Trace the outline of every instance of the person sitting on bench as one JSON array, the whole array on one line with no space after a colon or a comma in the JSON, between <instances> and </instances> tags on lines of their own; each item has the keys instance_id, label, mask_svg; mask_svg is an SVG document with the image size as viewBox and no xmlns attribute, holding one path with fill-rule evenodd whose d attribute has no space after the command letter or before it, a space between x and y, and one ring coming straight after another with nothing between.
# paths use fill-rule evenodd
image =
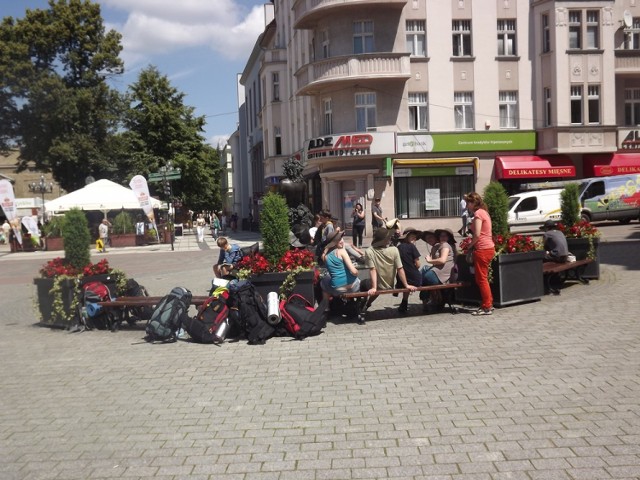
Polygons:
<instances>
[{"instance_id":1,"label":"person sitting on bench","mask_svg":"<svg viewBox=\"0 0 640 480\"><path fill-rule=\"evenodd\" d=\"M393 289L395 281L397 276L403 288L407 288L412 292L416 291L416 287L408 283L406 277L398 248L390 245L391 237L393 231L381 226L374 231L371 246L365 251L365 265L369 270L371 278L361 281L361 291L368 293L369 297L363 297L364 303L362 309L363 314L377 297L376 292L379 290L386 290Z\"/></svg>"},{"instance_id":2,"label":"person sitting on bench","mask_svg":"<svg viewBox=\"0 0 640 480\"><path fill-rule=\"evenodd\" d=\"M213 266L214 275L219 278L224 278L230 276L236 265L242 258L242 252L239 246L236 244L231 245L228 241L226 237L219 237L216 243L220 249L220 255L217 264Z\"/></svg>"},{"instance_id":3,"label":"person sitting on bench","mask_svg":"<svg viewBox=\"0 0 640 480\"><path fill-rule=\"evenodd\" d=\"M445 284L450 281L451 276L454 269L456 253L456 241L453 232L447 228L442 229L438 229L434 232L438 242L429 254L425 256L426 264L422 271L422 283L424 286ZM428 313L442 309L445 303L441 292L436 290L432 292L420 291L420 297L423 302L423 312Z\"/></svg>"},{"instance_id":4,"label":"person sitting on bench","mask_svg":"<svg viewBox=\"0 0 640 480\"><path fill-rule=\"evenodd\" d=\"M544 261L563 263L567 261L569 253L567 240L563 232L558 230L556 222L548 219L540 229L544 232L543 237L543 243L545 251L545 256Z\"/></svg>"},{"instance_id":5,"label":"person sitting on bench","mask_svg":"<svg viewBox=\"0 0 640 480\"><path fill-rule=\"evenodd\" d=\"M422 232L410 227L405 229L403 233L398 238L399 242L397 246L399 251L405 274L408 283L417 287L422 286L422 276L420 270L420 254L415 244L418 238L421 238ZM402 293L402 300L397 312L402 314L408 312L408 302L409 292ZM395 288L402 288L402 283L398 280Z\"/></svg>"},{"instance_id":6,"label":"person sitting on bench","mask_svg":"<svg viewBox=\"0 0 640 480\"><path fill-rule=\"evenodd\" d=\"M344 232L336 231L328 238L329 242L323 254L323 257L328 273L321 281L321 286L324 298L337 297L344 293L357 292L360 288L360 282L357 271L345 249L345 243L343 238Z\"/></svg>"}]
</instances>

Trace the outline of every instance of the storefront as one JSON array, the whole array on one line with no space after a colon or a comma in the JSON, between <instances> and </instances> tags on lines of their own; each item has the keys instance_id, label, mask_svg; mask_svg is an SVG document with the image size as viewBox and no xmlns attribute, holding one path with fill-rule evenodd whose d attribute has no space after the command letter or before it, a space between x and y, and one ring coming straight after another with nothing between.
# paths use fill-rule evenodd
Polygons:
<instances>
[{"instance_id":1,"label":"storefront","mask_svg":"<svg viewBox=\"0 0 640 480\"><path fill-rule=\"evenodd\" d=\"M583 160L583 170L585 178L607 176L611 176L640 173L640 152L638 153L624 153L600 154L584 155Z\"/></svg>"},{"instance_id":2,"label":"storefront","mask_svg":"<svg viewBox=\"0 0 640 480\"><path fill-rule=\"evenodd\" d=\"M537 182L554 181L560 181L572 179L576 177L576 168L570 157L563 155L556 155L540 156L531 155L527 156L500 156L496 157L494 167L495 178L502 183L509 194L516 193L522 191L522 184L529 183L533 180Z\"/></svg>"}]
</instances>

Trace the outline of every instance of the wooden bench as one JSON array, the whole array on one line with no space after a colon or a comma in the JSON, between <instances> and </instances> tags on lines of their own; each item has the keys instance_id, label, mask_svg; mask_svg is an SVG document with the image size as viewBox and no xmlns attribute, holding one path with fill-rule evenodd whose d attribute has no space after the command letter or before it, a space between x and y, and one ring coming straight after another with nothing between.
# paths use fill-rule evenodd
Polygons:
<instances>
[{"instance_id":1,"label":"wooden bench","mask_svg":"<svg viewBox=\"0 0 640 480\"><path fill-rule=\"evenodd\" d=\"M406 288L395 288L397 289L377 290L375 294L369 295L367 291L361 292L345 293L340 296L341 299L346 300L370 297L368 296L377 297L378 295L391 294L397 294L410 293L410 290ZM451 283L418 287L414 290L418 292L423 291L434 291L454 289L471 286L468 282L455 282ZM356 302L356 311L358 324L364 324L364 313L362 310L363 305L359 302ZM453 313L453 308L450 301L448 303L451 310Z\"/></svg>"},{"instance_id":2,"label":"wooden bench","mask_svg":"<svg viewBox=\"0 0 640 480\"><path fill-rule=\"evenodd\" d=\"M120 320L129 322L130 324L136 321L130 322L130 310L135 308L144 307L153 307L159 303L163 296L149 296L145 297L141 296L134 297L126 296L121 296L112 301L97 302L97 304L106 309L121 309L122 316ZM197 307L203 304L209 296L192 296L191 304Z\"/></svg>"},{"instance_id":3,"label":"wooden bench","mask_svg":"<svg viewBox=\"0 0 640 480\"><path fill-rule=\"evenodd\" d=\"M584 284L588 284L589 280L582 277L587 265L593 262L593 259L588 259L578 260L574 262L565 262L561 263L551 262L543 262L543 274L545 282L545 291L557 295L561 294L559 288L554 287L552 283L555 278L559 278L560 280L558 287L567 279L570 273L576 280ZM564 273L564 275L559 275Z\"/></svg>"}]
</instances>

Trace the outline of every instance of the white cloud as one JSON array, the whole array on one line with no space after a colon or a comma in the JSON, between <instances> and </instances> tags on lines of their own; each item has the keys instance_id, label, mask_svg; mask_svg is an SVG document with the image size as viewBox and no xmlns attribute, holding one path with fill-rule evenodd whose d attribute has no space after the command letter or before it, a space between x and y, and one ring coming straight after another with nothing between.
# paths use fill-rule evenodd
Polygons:
<instances>
[{"instance_id":1,"label":"white cloud","mask_svg":"<svg viewBox=\"0 0 640 480\"><path fill-rule=\"evenodd\" d=\"M218 147L222 148L226 145L230 135L228 134L224 135L213 135L213 136L209 138L208 143L214 147Z\"/></svg>"},{"instance_id":2,"label":"white cloud","mask_svg":"<svg viewBox=\"0 0 640 480\"><path fill-rule=\"evenodd\" d=\"M128 68L146 62L152 55L173 53L182 49L204 47L229 59L235 60L247 58L254 43L264 28L264 10L262 5L254 6L250 11L231 0L182 0L178 2L174 0L100 0L105 7L117 8L127 12L127 18L123 25L109 25L122 34L123 52L121 56Z\"/></svg>"}]
</instances>

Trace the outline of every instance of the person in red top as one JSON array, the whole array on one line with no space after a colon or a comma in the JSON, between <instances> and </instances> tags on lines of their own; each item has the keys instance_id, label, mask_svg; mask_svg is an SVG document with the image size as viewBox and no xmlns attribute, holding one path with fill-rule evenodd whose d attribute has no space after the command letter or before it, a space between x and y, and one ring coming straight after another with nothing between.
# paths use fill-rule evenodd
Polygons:
<instances>
[{"instance_id":1,"label":"person in red top","mask_svg":"<svg viewBox=\"0 0 640 480\"><path fill-rule=\"evenodd\" d=\"M474 252L474 259L475 279L480 291L481 299L481 303L480 308L472 313L474 315L491 315L493 311L493 299L491 289L488 280L488 275L489 267L495 253L495 245L492 238L492 224L486 205L478 193L472 192L467 195L467 207L473 214L473 219L470 228L472 235L472 240L470 246Z\"/></svg>"}]
</instances>

